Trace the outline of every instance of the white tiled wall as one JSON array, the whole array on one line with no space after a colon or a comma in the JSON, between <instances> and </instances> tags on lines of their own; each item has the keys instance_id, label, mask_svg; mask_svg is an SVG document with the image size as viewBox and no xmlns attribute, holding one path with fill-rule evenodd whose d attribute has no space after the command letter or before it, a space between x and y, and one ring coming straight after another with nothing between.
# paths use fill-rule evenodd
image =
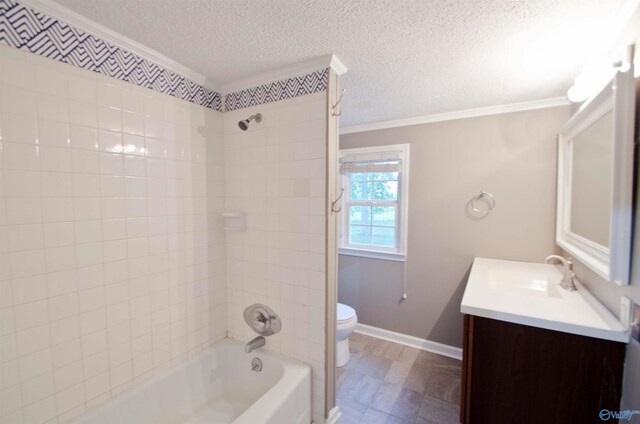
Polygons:
<instances>
[{"instance_id":1,"label":"white tiled wall","mask_svg":"<svg viewBox=\"0 0 640 424\"><path fill-rule=\"evenodd\" d=\"M282 319L282 332L267 338L267 347L310 364L313 375L312 400L313 418L317 424L324 422L325 261L326 121L326 92L293 99L224 113L225 165L225 200L227 212L243 211L247 213L248 228L246 232L226 232L227 245L228 328L234 338L246 341L256 336L244 322L242 313L244 308L254 303L262 303L271 307ZM263 114L262 123L251 122L248 132L238 130L237 121L259 112Z\"/></svg>"},{"instance_id":2,"label":"white tiled wall","mask_svg":"<svg viewBox=\"0 0 640 424\"><path fill-rule=\"evenodd\" d=\"M225 336L227 329L232 337L245 341L255 336L242 320L242 310L251 303L266 303L283 318L283 332L268 338L267 347L311 364L313 371L313 419L323 423L324 393L326 92L223 114L207 109L87 71L0 46L0 421L11 423L62 423L180 362ZM223 211L247 211L247 232L222 232ZM248 132L239 131L237 121L259 111L264 115L262 123L252 123Z\"/></svg>"},{"instance_id":3,"label":"white tiled wall","mask_svg":"<svg viewBox=\"0 0 640 424\"><path fill-rule=\"evenodd\" d=\"M220 113L84 70L5 47L0 47L0 419L4 423L61 423L188 358L226 334L225 246L216 211L223 210L222 125ZM207 209L214 220L208 223Z\"/></svg>"}]
</instances>

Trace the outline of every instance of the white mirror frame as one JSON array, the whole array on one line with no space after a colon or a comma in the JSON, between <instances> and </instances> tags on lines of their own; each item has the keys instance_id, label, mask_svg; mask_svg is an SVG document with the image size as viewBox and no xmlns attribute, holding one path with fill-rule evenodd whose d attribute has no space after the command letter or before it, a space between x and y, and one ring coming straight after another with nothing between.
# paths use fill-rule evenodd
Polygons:
<instances>
[{"instance_id":1,"label":"white mirror frame","mask_svg":"<svg viewBox=\"0 0 640 424\"><path fill-rule=\"evenodd\" d=\"M556 243L575 258L609 281L619 284L629 284L632 228L633 196L634 121L635 117L635 90L632 66L627 72L617 71L612 80L596 95L583 104L560 131L558 138L558 168L556 230ZM613 110L613 168L611 199L603 199L611 204L609 248L570 231L571 223L572 150L569 142L607 113Z\"/></svg>"}]
</instances>

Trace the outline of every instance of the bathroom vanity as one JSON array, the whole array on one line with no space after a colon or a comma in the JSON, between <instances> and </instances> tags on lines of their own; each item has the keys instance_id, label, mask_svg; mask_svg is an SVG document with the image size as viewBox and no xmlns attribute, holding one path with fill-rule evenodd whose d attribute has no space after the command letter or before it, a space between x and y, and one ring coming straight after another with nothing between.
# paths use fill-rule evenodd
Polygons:
<instances>
[{"instance_id":1,"label":"bathroom vanity","mask_svg":"<svg viewBox=\"0 0 640 424\"><path fill-rule=\"evenodd\" d=\"M578 290L573 292L560 288L561 273L554 265L475 258L461 305L461 311L464 315L463 367L460 419L462 423L579 423L600 422L599 414L602 409L619 410L625 349L628 335L622 325L577 281Z\"/></svg>"}]
</instances>

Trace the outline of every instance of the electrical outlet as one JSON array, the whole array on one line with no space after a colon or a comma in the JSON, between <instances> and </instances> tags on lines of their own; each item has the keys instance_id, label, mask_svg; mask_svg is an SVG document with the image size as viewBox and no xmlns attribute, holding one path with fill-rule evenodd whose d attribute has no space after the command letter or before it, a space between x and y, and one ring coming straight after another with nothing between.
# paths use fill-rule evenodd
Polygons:
<instances>
[{"instance_id":1,"label":"electrical outlet","mask_svg":"<svg viewBox=\"0 0 640 424\"><path fill-rule=\"evenodd\" d=\"M630 324L631 301L628 297L623 296L621 297L620 316L620 320L622 324L625 328L628 328Z\"/></svg>"}]
</instances>

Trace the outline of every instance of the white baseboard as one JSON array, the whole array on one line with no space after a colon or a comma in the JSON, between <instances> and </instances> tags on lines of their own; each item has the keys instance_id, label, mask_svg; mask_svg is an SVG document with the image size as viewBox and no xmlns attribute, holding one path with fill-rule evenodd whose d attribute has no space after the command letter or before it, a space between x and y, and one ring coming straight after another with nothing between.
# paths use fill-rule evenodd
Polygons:
<instances>
[{"instance_id":1,"label":"white baseboard","mask_svg":"<svg viewBox=\"0 0 640 424\"><path fill-rule=\"evenodd\" d=\"M363 324L358 323L355 329L356 332L380 339L396 343L423 350L460 360L462 360L462 349L455 347L404 334L391 331Z\"/></svg>"},{"instance_id":2,"label":"white baseboard","mask_svg":"<svg viewBox=\"0 0 640 424\"><path fill-rule=\"evenodd\" d=\"M341 415L341 413L339 410L338 406L336 406L329 412L329 417L325 420L325 424L337 424L339 419Z\"/></svg>"}]
</instances>

